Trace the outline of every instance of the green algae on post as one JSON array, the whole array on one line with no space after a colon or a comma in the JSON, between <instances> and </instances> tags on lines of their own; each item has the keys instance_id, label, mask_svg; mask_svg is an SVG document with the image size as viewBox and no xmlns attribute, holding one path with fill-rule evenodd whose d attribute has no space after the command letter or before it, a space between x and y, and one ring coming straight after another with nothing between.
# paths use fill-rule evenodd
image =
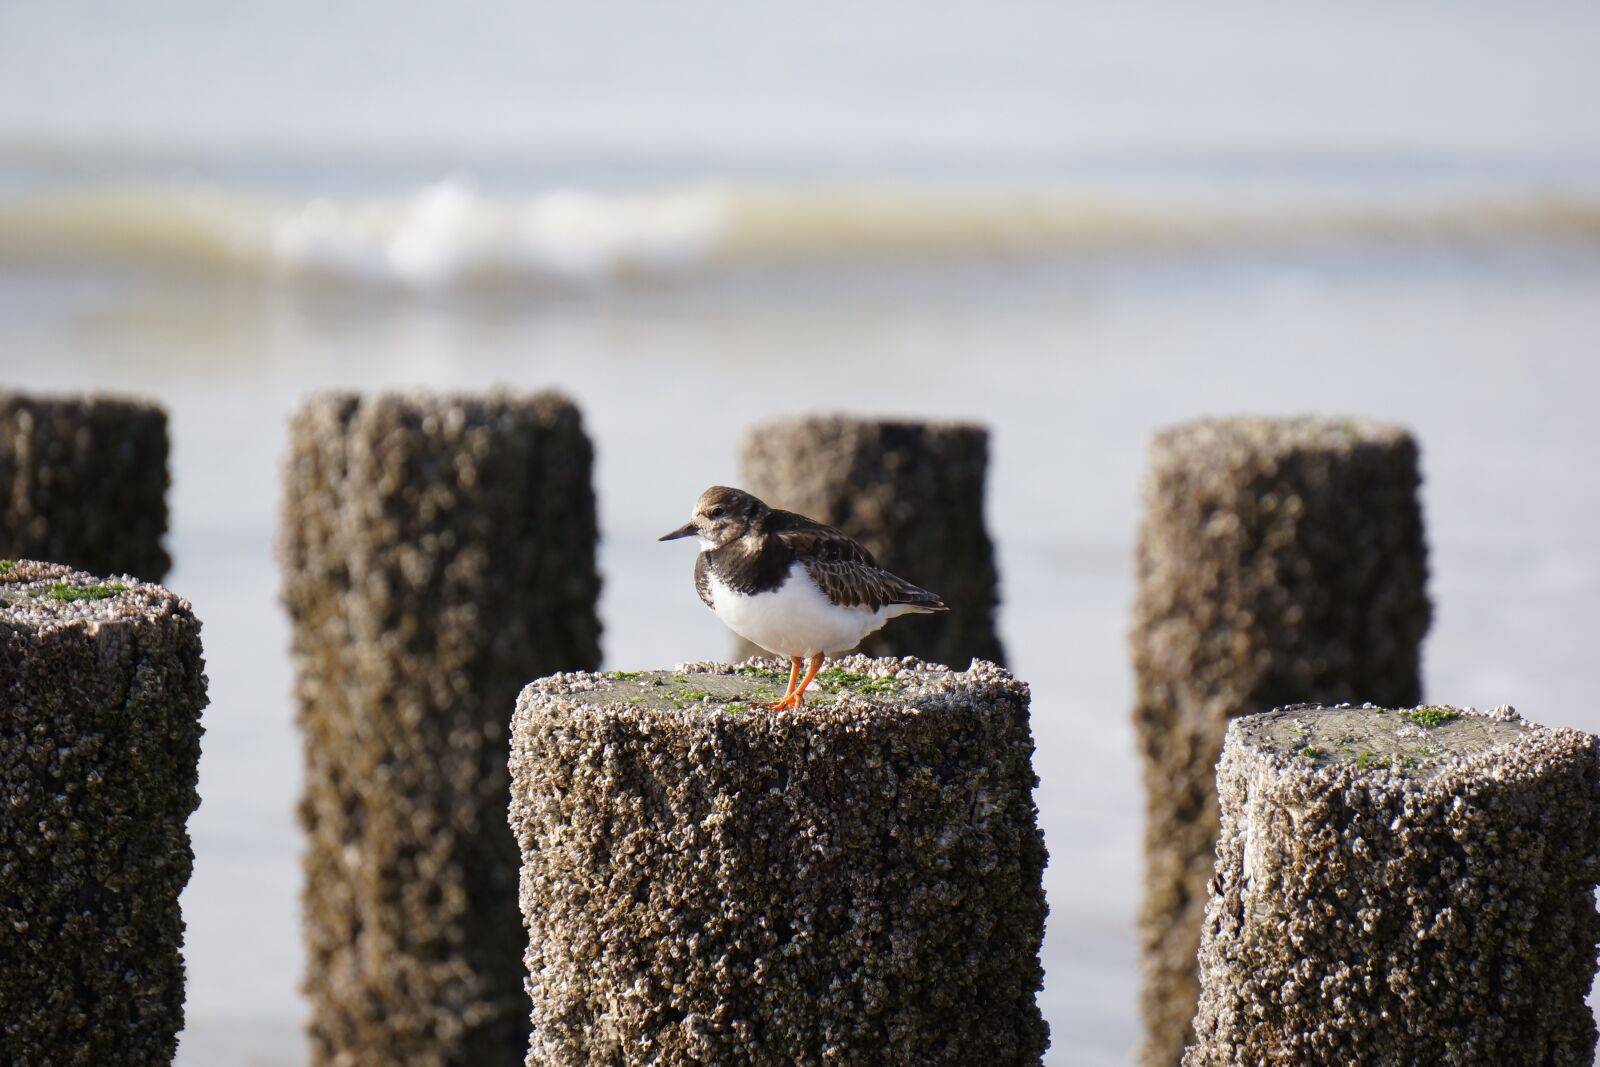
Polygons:
<instances>
[{"instance_id":1,"label":"green algae on post","mask_svg":"<svg viewBox=\"0 0 1600 1067\"><path fill-rule=\"evenodd\" d=\"M752 706L781 699L788 677L788 668L771 659L741 663L714 674L690 674L680 670L605 672L602 676L621 700L657 708L737 703ZM836 664L819 672L813 685L806 693L807 704L878 701L897 692L900 661L851 658L845 662L871 665L865 671Z\"/></svg>"},{"instance_id":2,"label":"green algae on post","mask_svg":"<svg viewBox=\"0 0 1600 1067\"><path fill-rule=\"evenodd\" d=\"M736 675L747 677L754 677L782 681L786 676L785 670L775 667L771 667L755 661L746 661L735 666L733 670Z\"/></svg>"},{"instance_id":3,"label":"green algae on post","mask_svg":"<svg viewBox=\"0 0 1600 1067\"><path fill-rule=\"evenodd\" d=\"M1435 705L1409 709L1347 704L1343 705L1292 705L1267 715L1251 716L1256 745L1284 756L1293 755L1330 766L1350 765L1360 770L1385 771L1427 778L1456 756L1483 751L1508 742L1524 734L1529 727L1512 713L1463 714L1463 710Z\"/></svg>"},{"instance_id":4,"label":"green algae on post","mask_svg":"<svg viewBox=\"0 0 1600 1067\"><path fill-rule=\"evenodd\" d=\"M820 670L814 680L833 691L848 690L860 693L892 693L895 689L895 682L892 676L873 676L835 666Z\"/></svg>"},{"instance_id":5,"label":"green algae on post","mask_svg":"<svg viewBox=\"0 0 1600 1067\"><path fill-rule=\"evenodd\" d=\"M37 595L48 599L60 601L101 600L110 598L128 590L128 586L115 583L99 583L75 584L64 582L57 582L51 584Z\"/></svg>"},{"instance_id":6,"label":"green algae on post","mask_svg":"<svg viewBox=\"0 0 1600 1067\"><path fill-rule=\"evenodd\" d=\"M1411 722L1424 727L1436 727L1455 720L1459 717L1459 712L1443 707L1427 705L1403 712L1404 716Z\"/></svg>"}]
</instances>

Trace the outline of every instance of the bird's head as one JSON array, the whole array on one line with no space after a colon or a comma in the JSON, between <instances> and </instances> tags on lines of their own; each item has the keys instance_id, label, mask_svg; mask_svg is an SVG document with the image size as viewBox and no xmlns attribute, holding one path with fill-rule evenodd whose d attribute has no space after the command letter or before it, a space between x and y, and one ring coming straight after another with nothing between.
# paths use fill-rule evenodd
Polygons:
<instances>
[{"instance_id":1,"label":"bird's head","mask_svg":"<svg viewBox=\"0 0 1600 1067\"><path fill-rule=\"evenodd\" d=\"M696 535L705 549L720 547L746 535L769 509L763 502L750 494L737 489L714 485L699 496L689 522L658 539L664 541Z\"/></svg>"}]
</instances>

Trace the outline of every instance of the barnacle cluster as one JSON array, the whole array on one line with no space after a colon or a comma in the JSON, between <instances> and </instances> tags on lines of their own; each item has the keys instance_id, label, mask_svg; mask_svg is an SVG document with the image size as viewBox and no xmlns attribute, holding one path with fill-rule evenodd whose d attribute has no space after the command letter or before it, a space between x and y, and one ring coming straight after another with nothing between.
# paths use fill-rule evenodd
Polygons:
<instances>
[{"instance_id":1,"label":"barnacle cluster","mask_svg":"<svg viewBox=\"0 0 1600 1067\"><path fill-rule=\"evenodd\" d=\"M313 1059L318 1064L519 1063L527 1040L520 946L525 942L516 901L518 850L506 823L508 726L517 693L530 676L599 665L592 450L576 408L560 395L420 396L318 395L301 406L292 423L280 543L298 674L296 693L307 765L301 815L307 834L305 908Z\"/></svg>"},{"instance_id":2,"label":"barnacle cluster","mask_svg":"<svg viewBox=\"0 0 1600 1067\"><path fill-rule=\"evenodd\" d=\"M1145 897L1140 922L1146 1038L1140 1061L1147 1067L1172 1067L1187 1042L1198 990L1195 959L1218 827L1215 768L1229 718L1301 701L1364 701L1410 706L1420 698L1420 643L1430 620L1416 445L1403 428L1360 420L1231 418L1194 421L1159 432L1151 442L1136 563L1138 585L1131 639L1137 687L1133 713L1147 796Z\"/></svg>"},{"instance_id":3,"label":"barnacle cluster","mask_svg":"<svg viewBox=\"0 0 1600 1067\"><path fill-rule=\"evenodd\" d=\"M161 542L167 530L168 432L165 409L150 402L105 396L51 397L0 392L0 557L58 561L95 574L132 574L157 583L164 578L172 562Z\"/></svg>"},{"instance_id":4,"label":"barnacle cluster","mask_svg":"<svg viewBox=\"0 0 1600 1067\"><path fill-rule=\"evenodd\" d=\"M666 672L557 675L525 688L513 723L511 820L522 848L521 894L533 1012L528 1067L572 1067L597 1063L712 1064L1038 1064L1049 1035L1034 997L1041 986L1044 843L1036 820L1028 687L981 660L960 672L915 660L852 657L837 661L836 688L792 712L747 710L784 682L776 667L694 663ZM672 699L678 689L705 695L687 703Z\"/></svg>"},{"instance_id":5,"label":"barnacle cluster","mask_svg":"<svg viewBox=\"0 0 1600 1067\"><path fill-rule=\"evenodd\" d=\"M195 807L202 710L207 701L199 628L189 604L159 587L123 576L113 584L58 564L17 560L0 569L0 970L0 1058L11 1064L170 1064L183 1023L184 979L179 895L190 876L193 856L185 822ZM87 588L107 595L63 595Z\"/></svg>"},{"instance_id":6,"label":"barnacle cluster","mask_svg":"<svg viewBox=\"0 0 1600 1067\"><path fill-rule=\"evenodd\" d=\"M1536 727L1509 711L1440 708L1452 717L1432 728L1418 729L1405 715L1372 707L1290 708L1239 719L1230 724L1219 770L1221 829L1213 894L1205 915L1197 1039L1183 1060L1185 1067L1241 1067L1258 1064L1592 1064L1596 1038L1594 1019L1584 1002L1596 970L1595 947L1600 928L1593 901L1600 865L1600 739L1577 730ZM1310 762L1294 747L1308 734L1330 754Z\"/></svg>"}]
</instances>

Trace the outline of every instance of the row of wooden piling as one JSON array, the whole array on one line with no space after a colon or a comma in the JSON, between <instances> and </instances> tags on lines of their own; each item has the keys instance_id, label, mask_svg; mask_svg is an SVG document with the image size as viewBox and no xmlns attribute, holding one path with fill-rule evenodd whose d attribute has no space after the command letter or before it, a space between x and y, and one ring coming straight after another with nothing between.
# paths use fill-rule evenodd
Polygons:
<instances>
[{"instance_id":1,"label":"row of wooden piling","mask_svg":"<svg viewBox=\"0 0 1600 1067\"><path fill-rule=\"evenodd\" d=\"M1239 715L1304 702L1370 701L1392 707L1413 707L1421 698L1421 643L1430 620L1417 447L1409 434L1394 426L1354 420L1237 418L1198 421L1156 433L1150 448L1136 558L1137 591L1131 640L1136 682L1133 718L1143 768L1146 802L1144 899L1140 914L1144 1067L1175 1067L1190 1041L1199 991L1196 960L1218 839L1219 817L1215 772L1229 720Z\"/></svg>"},{"instance_id":2,"label":"row of wooden piling","mask_svg":"<svg viewBox=\"0 0 1600 1067\"><path fill-rule=\"evenodd\" d=\"M511 836L506 817L509 706L526 680L598 665L592 452L575 407L559 397L361 397L316 397L295 416L285 490L282 547L306 759L306 920L316 1063L515 1063L528 1051L528 994L534 997L534 1063L611 1062L622 1048L673 1063L745 1060L848 1062L1039 1062L1045 1033L1033 1003L1043 916L1027 721L989 674L944 676L919 664L860 663L868 714L844 721L832 757L901 801L877 807L831 779L806 792L813 748L742 744L763 719L699 719L666 694L642 691L625 707L598 677L531 688L518 719ZM1395 710L1418 705L1420 642L1429 618L1416 444L1399 428L1360 422L1246 419L1195 422L1156 437L1146 488L1133 638L1137 727L1149 801L1143 934L1147 1065L1248 1063L1293 1052L1297 1062L1348 1062L1351 1051L1468 1063L1470 1048L1545 1048L1541 1062L1572 1062L1593 1024L1581 998L1593 973L1595 863L1575 828L1596 824L1594 738L1531 728L1533 756L1484 759L1429 776L1300 753L1232 735L1220 807L1213 773L1231 720L1283 704L1369 700ZM970 610L896 648L946 662L997 657L993 555L981 521L987 436L971 427L818 418L766 428L747 447L748 489L842 526ZM158 578L167 561L145 548L135 570L70 545L70 503L119 508L75 528L96 531L131 508L152 528L165 484L165 427L148 406L18 400L0 408L0 480L31 539L0 542L0 554L42 554ZM45 701L45 634L138 633L163 593L136 582L111 593L86 576L22 566L2 575L9 647L0 692L68 719L169 698L163 735L180 763L199 738L194 685L136 677ZM73 774L105 776L94 760L150 751L142 739L77 745L81 724L0 725L9 790L75 812ZM754 813L767 835L759 869L707 836L709 861L678 867L657 886L601 883L671 863L656 834L688 842L722 795L761 795L754 779L768 775L806 803ZM0 995L0 1023L48 1046L50 1018L95 1028L43 980ZM93 1000L105 1017L142 1005L156 1063L182 1018L169 979ZM1474 900L1497 900L1496 922L1435 929L1450 894L1404 884L1459 862ZM1394 839L1346 834L1309 861L1296 844L1346 820L1358 794L1412 827ZM0 901L18 873L51 882L51 854L15 819L0 844ZM169 845L187 863L183 777L167 766L127 789L162 792ZM671 928L670 916L715 890L770 899L695 930ZM850 892L791 915L771 888L788 863L793 884L836 888L834 872L856 872ZM95 867L60 883L95 903L56 921L89 932L116 914L94 890ZM988 721L1003 706L1022 732L969 738L962 722L920 712L925 703ZM1493 1031L1463 1027L1491 994L1527 1006ZM170 975L179 947L154 908L152 971ZM70 833L119 849L126 826L79 818ZM1262 897L1263 870L1321 871L1321 878ZM97 470L143 468L115 497L95 495ZM1429 1023L1418 1002L1447 977L1457 999ZM1301 973L1308 929L1330 934L1316 974ZM1265 843L1249 821L1270 802L1288 812ZM12 946L47 975L53 940ZM883 867L882 842L914 837L920 848ZM198 642L175 665L160 678L198 678ZM1351 873L1373 851L1393 869L1386 881ZM1351 972L1348 955L1387 946L1386 964ZM72 910L31 894L19 916ZM911 974L940 976L909 1001L899 993ZM1406 937L1467 948L1400 953ZM989 865L977 883L949 874L962 861ZM62 737L79 762L46 773ZM1495 955L1512 949L1542 954L1520 970ZM1008 1037L984 1044L970 1027L999 1025ZM1471 818L1442 799L1483 797ZM802 990L828 1009L801 1020ZM807 851L830 832L844 835L829 853ZM998 996L970 1026L958 1012ZM1292 914L1252 925L1281 899ZM788 985L745 998L740 983ZM697 784L679 803L675 775ZM95 610L122 611L110 632ZM1254 976L1285 967L1275 986Z\"/></svg>"}]
</instances>

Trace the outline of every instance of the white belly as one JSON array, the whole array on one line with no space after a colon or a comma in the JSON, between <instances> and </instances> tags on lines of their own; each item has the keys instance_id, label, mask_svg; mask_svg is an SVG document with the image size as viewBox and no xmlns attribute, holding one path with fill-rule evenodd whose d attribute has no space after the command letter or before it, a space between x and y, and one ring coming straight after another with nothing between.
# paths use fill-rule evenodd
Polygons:
<instances>
[{"instance_id":1,"label":"white belly","mask_svg":"<svg viewBox=\"0 0 1600 1067\"><path fill-rule=\"evenodd\" d=\"M819 653L836 653L854 648L863 638L908 609L899 605L872 610L863 606L843 607L832 604L812 580L801 563L793 563L786 581L775 591L752 595L739 594L712 575L709 581L713 610L731 630L760 647L782 656L808 658Z\"/></svg>"}]
</instances>

